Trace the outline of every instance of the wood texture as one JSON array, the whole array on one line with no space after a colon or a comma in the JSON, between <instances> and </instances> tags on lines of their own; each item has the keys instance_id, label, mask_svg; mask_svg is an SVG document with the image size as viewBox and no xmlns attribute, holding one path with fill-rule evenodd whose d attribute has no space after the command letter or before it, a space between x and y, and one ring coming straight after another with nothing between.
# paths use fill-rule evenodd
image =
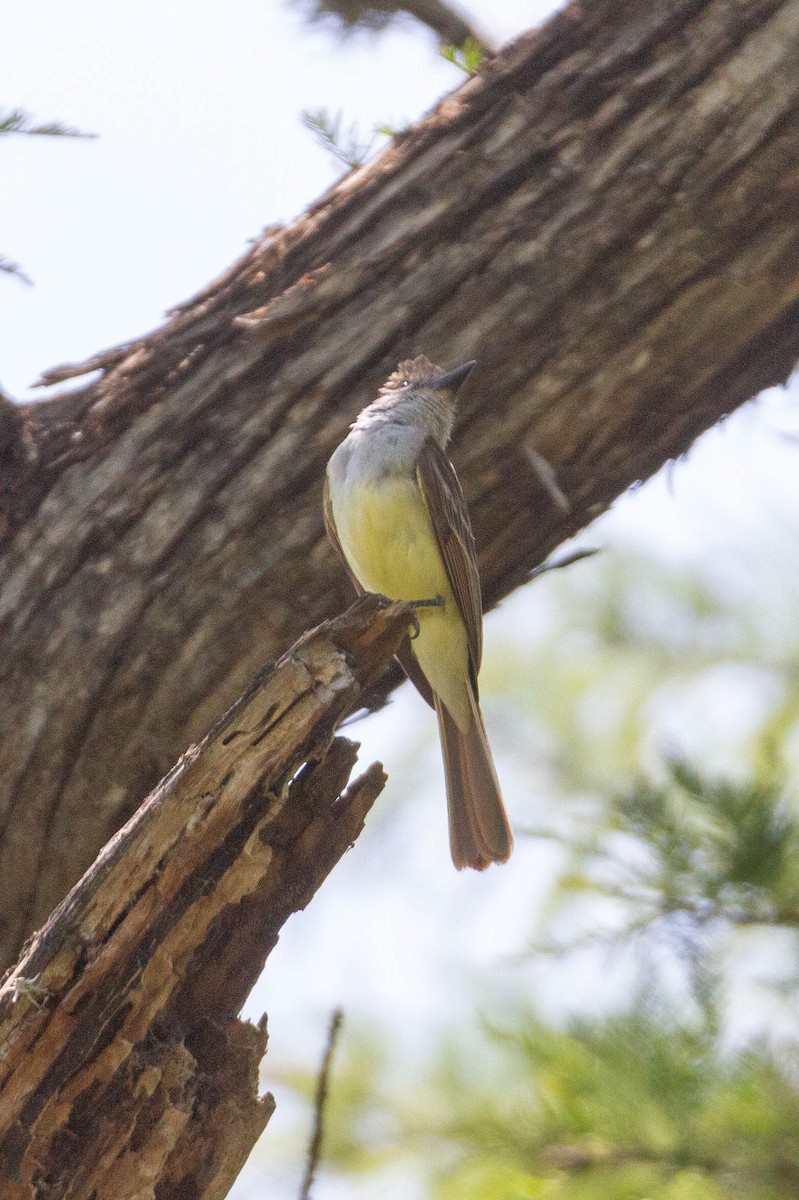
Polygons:
<instances>
[{"instance_id":1,"label":"wood texture","mask_svg":"<svg viewBox=\"0 0 799 1200\"><path fill-rule=\"evenodd\" d=\"M0 990L0 1188L3 1200L211 1200L224 1196L273 1110L272 1098L258 1098L258 1066L266 1044L265 1021L257 1028L235 1019L287 917L305 904L356 836L385 778L378 763L345 790L357 747L332 732L383 670L408 628L410 609L399 603L383 610L369 597L305 637L272 670L263 674L199 745L191 747L50 918Z\"/></svg>"},{"instance_id":2,"label":"wood texture","mask_svg":"<svg viewBox=\"0 0 799 1200\"><path fill-rule=\"evenodd\" d=\"M300 631L349 604L351 590L324 540L319 500L324 462L354 416L400 359L423 352L447 367L475 357L479 363L464 391L452 454L470 504L487 606L514 589L553 547L759 389L785 379L799 354L799 0L595 0L574 4L509 47L369 166L350 175L290 227L268 233L222 278L175 311L156 333L79 366L49 372L50 382L96 369L100 374L76 393L0 415L2 530L0 613L0 954L7 962L178 755L224 711L262 660L280 653ZM551 467L559 491L545 485Z\"/></svg>"}]
</instances>

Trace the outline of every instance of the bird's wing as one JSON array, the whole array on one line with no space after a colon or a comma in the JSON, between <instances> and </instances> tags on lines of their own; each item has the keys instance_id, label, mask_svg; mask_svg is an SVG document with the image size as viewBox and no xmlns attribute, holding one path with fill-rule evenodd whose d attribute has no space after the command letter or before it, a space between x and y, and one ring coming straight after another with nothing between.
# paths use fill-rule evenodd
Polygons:
<instances>
[{"instance_id":1,"label":"bird's wing","mask_svg":"<svg viewBox=\"0 0 799 1200\"><path fill-rule=\"evenodd\" d=\"M355 588L356 592L360 595L365 591L350 568L341 546L335 524L330 495L329 479L325 476L323 491L323 517L326 531L329 539Z\"/></svg>"},{"instance_id":2,"label":"bird's wing","mask_svg":"<svg viewBox=\"0 0 799 1200\"><path fill-rule=\"evenodd\" d=\"M399 647L395 656L410 680L430 707L435 709L435 700L433 691L417 660L414 655L410 635L406 635Z\"/></svg>"},{"instance_id":3,"label":"bird's wing","mask_svg":"<svg viewBox=\"0 0 799 1200\"><path fill-rule=\"evenodd\" d=\"M466 632L475 687L482 655L482 608L480 582L476 562L475 543L463 494L453 466L437 443L428 438L423 446L417 462L417 479L431 519L437 542Z\"/></svg>"}]
</instances>

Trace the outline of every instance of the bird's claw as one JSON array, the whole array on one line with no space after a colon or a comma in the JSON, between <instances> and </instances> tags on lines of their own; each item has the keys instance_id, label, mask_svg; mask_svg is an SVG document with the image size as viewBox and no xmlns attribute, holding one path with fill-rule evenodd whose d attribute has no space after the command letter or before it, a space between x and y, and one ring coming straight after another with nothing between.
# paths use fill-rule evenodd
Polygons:
<instances>
[{"instance_id":1,"label":"bird's claw","mask_svg":"<svg viewBox=\"0 0 799 1200\"><path fill-rule=\"evenodd\" d=\"M413 631L410 636L411 640L418 638L420 631L420 627L419 618L415 610L422 608L444 607L444 600L440 595L430 599L425 599L407 602L413 610L412 617L412 621Z\"/></svg>"}]
</instances>

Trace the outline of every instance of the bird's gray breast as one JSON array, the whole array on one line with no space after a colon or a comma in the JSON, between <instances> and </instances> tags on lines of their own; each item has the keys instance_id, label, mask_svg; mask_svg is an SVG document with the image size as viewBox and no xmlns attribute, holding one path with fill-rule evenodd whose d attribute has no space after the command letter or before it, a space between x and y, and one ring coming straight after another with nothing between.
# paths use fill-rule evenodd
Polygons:
<instances>
[{"instance_id":1,"label":"bird's gray breast","mask_svg":"<svg viewBox=\"0 0 799 1200\"><path fill-rule=\"evenodd\" d=\"M327 470L332 495L340 489L346 490L353 485L379 484L384 479L398 476L405 477L414 475L423 437L419 430L396 424L382 423L366 429L354 428L330 458Z\"/></svg>"}]
</instances>

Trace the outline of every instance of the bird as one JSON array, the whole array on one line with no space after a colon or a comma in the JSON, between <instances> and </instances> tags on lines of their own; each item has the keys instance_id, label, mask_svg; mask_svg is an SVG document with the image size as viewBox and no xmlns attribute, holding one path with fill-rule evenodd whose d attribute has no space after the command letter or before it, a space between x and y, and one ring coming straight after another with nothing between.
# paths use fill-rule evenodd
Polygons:
<instances>
[{"instance_id":1,"label":"bird","mask_svg":"<svg viewBox=\"0 0 799 1200\"><path fill-rule=\"evenodd\" d=\"M446 452L454 424L457 392L476 364L473 360L447 372L423 355L400 362L371 403L363 409L327 463L322 503L327 534L358 592L375 593L412 604L417 618L414 634L408 633L397 655L405 672L437 715L447 794L450 848L455 867L481 870L510 858L513 840L479 703L478 680L482 654L482 604L474 538L460 483Z\"/></svg>"}]
</instances>

